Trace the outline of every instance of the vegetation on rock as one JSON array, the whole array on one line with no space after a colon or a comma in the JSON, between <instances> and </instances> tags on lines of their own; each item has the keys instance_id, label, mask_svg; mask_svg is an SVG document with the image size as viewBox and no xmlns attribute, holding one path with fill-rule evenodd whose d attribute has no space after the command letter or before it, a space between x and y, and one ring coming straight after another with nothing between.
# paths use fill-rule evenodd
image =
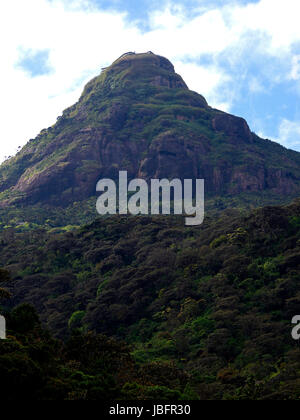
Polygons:
<instances>
[{"instance_id":1,"label":"vegetation on rock","mask_svg":"<svg viewBox=\"0 0 300 420\"><path fill-rule=\"evenodd\" d=\"M180 76L175 73L173 65L166 59L152 54L138 54L122 57L87 84L79 101L65 111L55 124L42 132L28 143L18 154L0 166L0 206L5 207L13 205L46 204L53 206L67 207L78 201L85 203L90 197L95 196L95 184L101 177L118 178L118 170L127 170L130 178L205 178L207 197L224 197L230 199L248 194L255 203L258 192L270 205L273 194L280 198L300 196L300 155L273 142L261 139L251 131L244 120L211 108L202 96L189 90Z\"/></svg>"}]
</instances>

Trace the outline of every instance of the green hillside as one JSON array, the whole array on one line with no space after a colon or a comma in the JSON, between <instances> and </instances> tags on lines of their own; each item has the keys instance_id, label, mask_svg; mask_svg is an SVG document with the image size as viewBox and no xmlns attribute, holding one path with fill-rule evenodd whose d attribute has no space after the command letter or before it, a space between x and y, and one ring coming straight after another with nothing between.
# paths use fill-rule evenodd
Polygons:
<instances>
[{"instance_id":1,"label":"green hillside","mask_svg":"<svg viewBox=\"0 0 300 420\"><path fill-rule=\"evenodd\" d=\"M17 233L12 230L4 230L0 236L1 249L0 257L14 278L11 291L14 295L12 302L6 301L6 308L27 301L35 306L43 322L56 337L67 338L74 329L84 334L91 330L127 342L132 363L139 369L164 365L176 371L177 382L164 380L164 369L160 368L156 371L154 385L166 387L180 393L191 392L194 399L298 399L300 395L299 368L299 346L291 337L291 320L299 312L300 216L300 201L286 207L270 207L258 209L246 217L228 209L220 219L208 218L200 228L185 228L181 218L152 218L138 217L98 219L92 224L71 232L59 233L42 230ZM145 391L143 382L135 385L135 377L131 376L126 389L132 391L134 399ZM11 351L1 344L3 361ZM76 385L84 392L89 386L80 382ZM181 374L186 378L180 383Z\"/></svg>"}]
</instances>

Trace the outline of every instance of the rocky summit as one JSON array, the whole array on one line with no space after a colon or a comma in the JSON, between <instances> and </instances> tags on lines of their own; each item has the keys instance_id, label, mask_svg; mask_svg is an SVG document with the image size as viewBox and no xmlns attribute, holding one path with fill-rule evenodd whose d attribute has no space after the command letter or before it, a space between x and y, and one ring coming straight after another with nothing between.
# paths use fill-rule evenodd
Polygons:
<instances>
[{"instance_id":1,"label":"rocky summit","mask_svg":"<svg viewBox=\"0 0 300 420\"><path fill-rule=\"evenodd\" d=\"M276 143L260 138L250 130L245 120L211 108L200 94L189 90L182 78L175 72L174 67L169 60L149 52L144 54L126 53L87 84L78 102L66 110L53 126L44 130L34 139L30 140L18 154L0 166L0 206L5 207L15 204L44 204L68 206L77 201L83 201L94 195L96 183L102 177L117 178L119 170L127 171L131 178L205 178L207 197L234 197L244 194L273 194L280 198L298 196L300 192L300 154L285 148Z\"/></svg>"}]
</instances>

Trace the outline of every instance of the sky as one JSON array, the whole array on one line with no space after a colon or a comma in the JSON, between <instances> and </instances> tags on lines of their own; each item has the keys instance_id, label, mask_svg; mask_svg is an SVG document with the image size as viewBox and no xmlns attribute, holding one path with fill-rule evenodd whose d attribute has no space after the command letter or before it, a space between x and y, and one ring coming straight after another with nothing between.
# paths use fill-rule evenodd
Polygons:
<instances>
[{"instance_id":1,"label":"sky","mask_svg":"<svg viewBox=\"0 0 300 420\"><path fill-rule=\"evenodd\" d=\"M0 109L1 121L0 162L13 154L30 139L35 137L41 130L52 125L63 110L77 101L86 83L126 51L146 52L150 50L171 60L190 88L204 95L211 106L245 118L252 130L262 137L274 140L289 148L300 151L300 33L299 26L300 0L109 0L1 0L0 5L0 49L2 57L0 68Z\"/></svg>"}]
</instances>

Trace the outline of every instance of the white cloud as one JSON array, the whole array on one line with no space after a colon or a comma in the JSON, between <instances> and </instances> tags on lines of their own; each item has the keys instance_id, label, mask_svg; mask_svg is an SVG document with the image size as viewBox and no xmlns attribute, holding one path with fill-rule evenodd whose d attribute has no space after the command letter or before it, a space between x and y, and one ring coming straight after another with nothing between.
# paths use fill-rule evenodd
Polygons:
<instances>
[{"instance_id":1,"label":"white cloud","mask_svg":"<svg viewBox=\"0 0 300 420\"><path fill-rule=\"evenodd\" d=\"M300 78L300 55L296 55L292 57L292 67L290 75L290 78L293 80L299 80Z\"/></svg>"},{"instance_id":2,"label":"white cloud","mask_svg":"<svg viewBox=\"0 0 300 420\"><path fill-rule=\"evenodd\" d=\"M247 73L247 55L254 60L257 55L275 57L290 64L287 74L281 74L279 68L271 76L275 81L280 78L293 79L299 76L299 57L292 53L292 46L300 40L299 22L300 10L300 0L264 0L241 7L237 2L213 9L209 3L202 2L198 13L193 17L186 15L183 7L173 8L172 4L160 11L153 12L150 17L150 29L144 34L134 22L129 23L125 14L97 10L88 0L25 0L10 0L0 2L0 38L2 57L0 72L1 149L0 158L15 151L16 147L23 144L42 129L52 124L63 109L75 102L79 96L85 82L100 72L100 68L111 63L116 57L129 50L144 51L151 50L171 59L191 89L198 91L206 96L211 105L228 111L239 96L239 86L233 77L243 72ZM49 66L55 70L49 74L33 78L16 66L19 60L20 51L34 51L49 50ZM249 86L253 93L263 88L258 79L253 79ZM208 66L201 65L202 54L209 54L212 60ZM225 56L228 64L227 68L220 63Z\"/></svg>"},{"instance_id":3,"label":"white cloud","mask_svg":"<svg viewBox=\"0 0 300 420\"><path fill-rule=\"evenodd\" d=\"M284 146L288 148L300 151L300 121L296 122L294 121L290 121L286 119L283 119L280 125L279 130L279 137L278 141Z\"/></svg>"},{"instance_id":4,"label":"white cloud","mask_svg":"<svg viewBox=\"0 0 300 420\"><path fill-rule=\"evenodd\" d=\"M252 3L245 6L235 7L230 14L231 24L235 31L241 33L247 31L259 32L268 36L271 42L265 45L267 53L276 55L290 48L292 44L300 40L299 24L300 4L299 0L261 0L257 3Z\"/></svg>"},{"instance_id":5,"label":"white cloud","mask_svg":"<svg viewBox=\"0 0 300 420\"><path fill-rule=\"evenodd\" d=\"M178 57L196 57L204 53L215 54L224 51L233 41L231 32L226 25L222 10L210 10L199 15L191 19L181 12L174 16L174 11L168 8L161 12L156 12L151 21L152 31L145 36L147 38L162 48L166 54Z\"/></svg>"},{"instance_id":6,"label":"white cloud","mask_svg":"<svg viewBox=\"0 0 300 420\"><path fill-rule=\"evenodd\" d=\"M204 95L208 102L218 108L227 111L230 109L230 95L224 95L224 91L219 91L218 87L225 84L230 80L229 76L216 67L214 66L202 66L197 64L181 62L176 62L176 71L180 74L184 75L185 80L188 80L188 87L191 89ZM227 96L228 102L224 100L224 96Z\"/></svg>"}]
</instances>

